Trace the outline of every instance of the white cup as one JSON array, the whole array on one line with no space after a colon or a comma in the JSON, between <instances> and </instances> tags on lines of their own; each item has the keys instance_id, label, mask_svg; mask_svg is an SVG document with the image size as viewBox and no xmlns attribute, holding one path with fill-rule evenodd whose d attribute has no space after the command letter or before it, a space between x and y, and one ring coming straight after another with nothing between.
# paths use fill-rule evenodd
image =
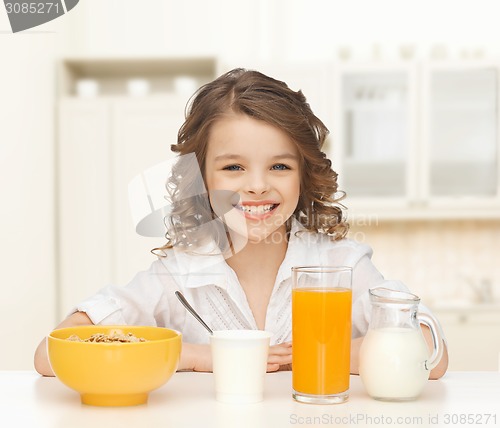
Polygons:
<instances>
[{"instance_id":1,"label":"white cup","mask_svg":"<svg viewBox=\"0 0 500 428\"><path fill-rule=\"evenodd\" d=\"M214 332L210 339L215 383L216 401L228 403L255 403L263 400L264 384L270 340L272 333L260 330L222 330Z\"/></svg>"}]
</instances>

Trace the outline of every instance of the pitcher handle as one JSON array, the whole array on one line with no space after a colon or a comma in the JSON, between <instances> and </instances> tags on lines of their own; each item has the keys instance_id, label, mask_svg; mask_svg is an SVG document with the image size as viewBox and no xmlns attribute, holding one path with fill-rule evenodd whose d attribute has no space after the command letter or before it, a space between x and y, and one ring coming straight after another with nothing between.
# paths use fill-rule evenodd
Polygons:
<instances>
[{"instance_id":1,"label":"pitcher handle","mask_svg":"<svg viewBox=\"0 0 500 428\"><path fill-rule=\"evenodd\" d=\"M444 348L444 344L440 329L438 324L434 317L424 313L419 313L418 318L419 322L429 327L432 336L433 346L433 352L431 356L425 361L425 366L426 370L431 370L437 366L442 357Z\"/></svg>"}]
</instances>

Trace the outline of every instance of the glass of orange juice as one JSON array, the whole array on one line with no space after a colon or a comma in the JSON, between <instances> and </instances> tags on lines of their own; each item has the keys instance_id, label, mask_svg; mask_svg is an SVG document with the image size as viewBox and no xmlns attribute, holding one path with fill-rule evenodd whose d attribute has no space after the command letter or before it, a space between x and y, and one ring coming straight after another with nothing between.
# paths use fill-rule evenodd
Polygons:
<instances>
[{"instance_id":1,"label":"glass of orange juice","mask_svg":"<svg viewBox=\"0 0 500 428\"><path fill-rule=\"evenodd\" d=\"M352 271L350 267L316 266L292 267L292 364L293 398L300 402L316 404L332 404L346 402L349 395L352 297L351 278Z\"/></svg>"}]
</instances>

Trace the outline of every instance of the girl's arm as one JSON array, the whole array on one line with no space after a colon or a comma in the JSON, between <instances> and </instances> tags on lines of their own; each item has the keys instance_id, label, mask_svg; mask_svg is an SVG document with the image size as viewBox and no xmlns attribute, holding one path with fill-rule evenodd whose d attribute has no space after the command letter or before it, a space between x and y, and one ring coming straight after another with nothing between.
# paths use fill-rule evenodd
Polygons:
<instances>
[{"instance_id":1,"label":"girl's arm","mask_svg":"<svg viewBox=\"0 0 500 428\"><path fill-rule=\"evenodd\" d=\"M211 372L212 368L211 354L210 345L202 344L195 344L183 342L179 364L177 371L188 371Z\"/></svg>"},{"instance_id":2,"label":"girl's arm","mask_svg":"<svg viewBox=\"0 0 500 428\"><path fill-rule=\"evenodd\" d=\"M180 371L195 371L212 372L212 360L211 356L210 345L183 343L182 348L181 357L178 369ZM267 370L269 372L277 371L284 368L286 369L291 363L291 343L281 343L283 344L274 345L269 348L269 352Z\"/></svg>"},{"instance_id":3,"label":"girl's arm","mask_svg":"<svg viewBox=\"0 0 500 428\"><path fill-rule=\"evenodd\" d=\"M433 369L431 371L429 379L435 380L440 378L446 373L448 366L448 353L446 343L443 343L443 354L440 361L437 366ZM433 348L432 334L429 328L425 325L421 325L422 331L426 340L429 350L429 352L432 352Z\"/></svg>"},{"instance_id":4,"label":"girl's arm","mask_svg":"<svg viewBox=\"0 0 500 428\"><path fill-rule=\"evenodd\" d=\"M183 343L181 355L178 370L199 371L208 372L212 372L212 363L210 345ZM277 371L280 367L291 363L291 344L285 342L284 344L276 345L270 347L267 371ZM34 363L37 372L45 376L55 376L49 363L46 347L46 338L44 338L38 346L35 352ZM56 328L60 328L84 325L94 325L85 312L75 312L58 325Z\"/></svg>"},{"instance_id":5,"label":"girl's arm","mask_svg":"<svg viewBox=\"0 0 500 428\"><path fill-rule=\"evenodd\" d=\"M209 345L200 345L183 343L179 370L212 371L211 357ZM54 376L53 372L48 359L47 348L47 340L45 337L37 347L34 357L34 365L37 372L44 376ZM85 325L94 325L85 312L75 312L59 324L56 328L61 328Z\"/></svg>"},{"instance_id":6,"label":"girl's arm","mask_svg":"<svg viewBox=\"0 0 500 428\"><path fill-rule=\"evenodd\" d=\"M55 376L49 363L47 351L47 340L45 337L38 346L35 352L34 359L34 365L37 372L44 376ZM84 325L94 325L85 312L75 312L59 324L56 328L61 328L77 326Z\"/></svg>"},{"instance_id":7,"label":"girl's arm","mask_svg":"<svg viewBox=\"0 0 500 428\"><path fill-rule=\"evenodd\" d=\"M359 351L364 337L357 337L359 338L352 339L351 342L350 366L350 370L351 374L358 375L359 375Z\"/></svg>"}]
</instances>

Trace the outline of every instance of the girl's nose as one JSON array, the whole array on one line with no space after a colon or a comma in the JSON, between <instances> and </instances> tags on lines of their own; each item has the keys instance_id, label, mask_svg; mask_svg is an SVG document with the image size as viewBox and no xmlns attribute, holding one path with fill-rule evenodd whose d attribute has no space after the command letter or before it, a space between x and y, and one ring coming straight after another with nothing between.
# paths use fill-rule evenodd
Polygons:
<instances>
[{"instance_id":1,"label":"girl's nose","mask_svg":"<svg viewBox=\"0 0 500 428\"><path fill-rule=\"evenodd\" d=\"M266 179L265 175L261 174L249 174L247 178L246 187L246 191L251 194L260 195L265 193L269 190L270 186L267 179Z\"/></svg>"}]
</instances>

